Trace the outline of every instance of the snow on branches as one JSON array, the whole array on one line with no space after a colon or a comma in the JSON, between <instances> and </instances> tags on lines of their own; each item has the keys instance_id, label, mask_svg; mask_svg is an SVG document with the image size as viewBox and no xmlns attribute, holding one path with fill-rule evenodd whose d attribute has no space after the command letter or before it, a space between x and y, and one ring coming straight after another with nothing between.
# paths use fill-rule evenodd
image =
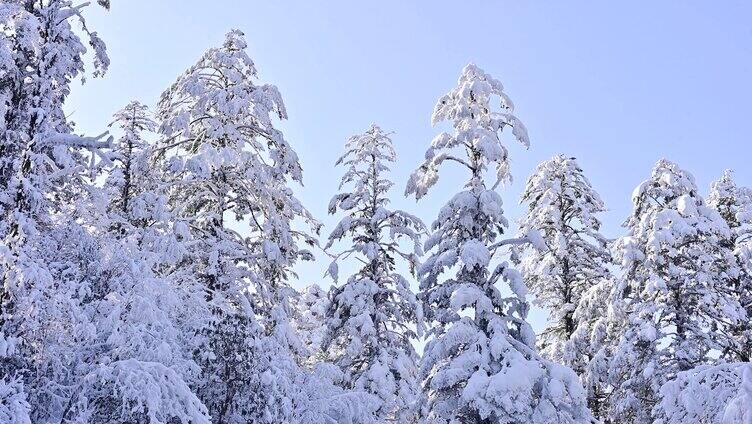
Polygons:
<instances>
[{"instance_id":1,"label":"snow on branches","mask_svg":"<svg viewBox=\"0 0 752 424\"><path fill-rule=\"evenodd\" d=\"M523 146L530 147L526 127L514 114L514 105L505 93L501 82L495 79L473 64L469 64L463 70L456 87L440 98L434 109L432 117L432 125L447 120L454 126L454 133L441 132L432 142L425 155L425 160L411 176L407 185L406 194L414 194L419 200L438 180L438 167L447 160L456 162L471 170L474 185L489 166L493 165L496 170L496 185L511 178L509 171L508 150L499 137L505 128L510 128L513 135ZM499 98L499 110L494 110L490 101ZM462 149L466 151L467 155L461 153Z\"/></svg>"},{"instance_id":2,"label":"snow on branches","mask_svg":"<svg viewBox=\"0 0 752 424\"><path fill-rule=\"evenodd\" d=\"M583 377L588 363L597 351L597 346L592 343L592 332L602 318L601 312L592 309L593 304L587 299L580 306L588 291L596 289L596 285L605 284L610 277L608 266L612 262L605 237L599 232L601 223L597 215L606 210L600 196L593 188L574 158L558 155L538 165L528 180L521 200L528 205L527 214L520 220L519 231L523 234L538 233L543 246L524 245L516 253L522 257L520 261L521 271L527 286L535 296L539 305L551 311L548 326L538 337L542 355L548 359L572 368ZM589 400L592 406L599 394L590 392Z\"/></svg>"},{"instance_id":3,"label":"snow on branches","mask_svg":"<svg viewBox=\"0 0 752 424\"><path fill-rule=\"evenodd\" d=\"M656 424L691 423L746 424L752 420L752 366L748 363L727 363L718 365L704 365L678 374L676 378L664 384L660 391L661 399L656 408Z\"/></svg>"},{"instance_id":4,"label":"snow on branches","mask_svg":"<svg viewBox=\"0 0 752 424\"><path fill-rule=\"evenodd\" d=\"M625 225L630 234L615 242L615 255L623 267L623 273L612 295L614 312L612 319L618 329L609 372L612 389L609 417L618 417L626 422L643 422L652 420L652 409L660 400L660 387L679 373L711 361L711 350L724 348L729 329L745 317L745 312L733 294L732 279L740 273L729 242L731 231L718 212L707 206L697 190L693 176L670 161L661 160L654 167L651 177L637 187L633 194L633 211Z\"/></svg>"},{"instance_id":5,"label":"snow on branches","mask_svg":"<svg viewBox=\"0 0 752 424\"><path fill-rule=\"evenodd\" d=\"M328 293L315 284L298 293L292 286L297 264L312 258L320 226L292 191L302 185L302 165L279 127L288 114L277 87L260 82L242 31L231 30L219 46L208 50L161 95L153 116L145 105L132 101L113 116L114 135L81 136L62 110L73 80L85 77L87 49L93 76L103 76L110 64L104 44L83 18L90 2L0 0L0 423L264 423L325 424L588 423L752 423L752 189L738 185L731 170L713 183L706 203L689 172L664 159L656 164L650 177L636 188L625 234L608 248L599 217L606 208L574 158L558 155L540 164L527 182L521 201L528 207L514 239L497 187L511 180L509 139L529 147L528 135L501 83L471 63L463 69L457 84L435 106L431 122L444 126L407 182L405 194L421 200L434 186L447 163L468 171L429 229L416 216L390 206L390 169L397 160L391 134L375 125L348 139L336 164L343 172L338 192L329 203L329 213L340 216L324 248L332 260L326 273L336 282ZM538 337L528 322L528 289L550 314L549 326ZM419 294L412 292L409 273L419 279ZM421 356L414 342L425 335L427 340ZM339 282L341 264L348 276ZM110 0L95 3L109 9Z\"/></svg>"},{"instance_id":6,"label":"snow on branches","mask_svg":"<svg viewBox=\"0 0 752 424\"><path fill-rule=\"evenodd\" d=\"M335 163L346 167L339 190L348 189L334 196L329 205L330 214L342 211L345 215L331 232L326 248L343 239L350 239L352 246L337 254L327 273L337 281L337 262L354 255L362 264L361 268L342 285L332 289L330 295L331 302L327 314L328 333L325 339L325 349L332 361L342 368L348 387L371 393L381 400L379 416L387 420L411 422L419 389L416 374L417 354L411 342L423 333L422 309L411 289L408 281L396 268L401 263L405 263L413 270L421 252L420 239L425 230L423 222L403 210L390 210L388 193L393 184L385 175L396 158L390 135L374 124L366 132L351 137L346 141L345 152ZM412 251L405 251L399 243L403 240L412 244Z\"/></svg>"},{"instance_id":7,"label":"snow on branches","mask_svg":"<svg viewBox=\"0 0 752 424\"><path fill-rule=\"evenodd\" d=\"M723 349L724 356L732 361L750 362L752 358L752 189L737 185L732 170L726 170L720 179L712 183L708 200L708 204L719 212L731 230L731 236L728 241L734 253L739 271L738 275L732 277L733 291L741 305L745 308L747 319L740 320L731 328L729 337Z\"/></svg>"},{"instance_id":8,"label":"snow on branches","mask_svg":"<svg viewBox=\"0 0 752 424\"><path fill-rule=\"evenodd\" d=\"M222 267L235 268L239 275L254 280L260 310L270 310L270 301L284 295L286 281L292 265L299 259L310 260L313 254L298 242L310 247L316 244L314 237L292 227L292 221L300 219L318 232L319 225L293 194L288 182L302 182L302 171L297 156L280 131L275 128L273 118L286 119L285 108L277 88L272 85L256 85L256 67L245 51L246 45L242 32L235 30L228 33L222 47L210 49L163 94L158 105L158 117L162 122L159 132L163 135L158 154L164 158L165 168L172 185L171 198L181 218L189 222L192 230L217 240L213 247L209 247L206 268L207 275L218 275ZM248 234L242 237L229 227L229 219L243 222ZM208 289L215 290L214 283Z\"/></svg>"},{"instance_id":9,"label":"snow on branches","mask_svg":"<svg viewBox=\"0 0 752 424\"><path fill-rule=\"evenodd\" d=\"M496 185L510 178L508 152L500 139L500 133L509 126L516 139L527 147L529 143L524 126L512 113L513 105L502 89L501 83L472 64L464 68L456 87L440 99L434 110L433 123L449 120L455 132L441 134L434 139L423 163L411 176L405 193L421 199L438 180L438 167L446 160L457 162L467 168L470 174L464 190L456 194L441 210L424 247L429 255L419 269L420 293L427 319L431 326L420 369L424 387L421 422L436 423L489 420L504 422L589 422L590 415L585 404L584 391L571 369L540 359L535 347L535 336L527 320L526 289L519 273L505 260L492 268L491 258L508 240L500 240L508 225L499 194L486 188L483 175L491 163L496 169ZM505 296L496 285L503 280L512 292ZM491 100L500 97L500 111L493 111Z\"/></svg>"},{"instance_id":10,"label":"snow on branches","mask_svg":"<svg viewBox=\"0 0 752 424\"><path fill-rule=\"evenodd\" d=\"M289 184L302 182L302 170L295 152L275 125L276 120L287 118L283 101L275 85L258 85L255 65L245 51L247 45L242 32L233 29L220 47L210 49L163 93L157 108L161 137L156 156L163 167L171 205L177 218L187 224L195 242L190 249L190 267L204 286L213 316L199 332L202 345L198 350L197 360L203 369L200 398L207 403L211 414L229 422L281 422L289 419L296 392L295 382L300 372L295 359L306 352L291 325L292 306L289 301L294 289L288 286L293 266L298 260L310 260L313 256L309 249L317 244L315 237L295 226L298 221L318 233L319 225L293 194ZM236 231L237 226L243 227L243 236Z\"/></svg>"}]
</instances>

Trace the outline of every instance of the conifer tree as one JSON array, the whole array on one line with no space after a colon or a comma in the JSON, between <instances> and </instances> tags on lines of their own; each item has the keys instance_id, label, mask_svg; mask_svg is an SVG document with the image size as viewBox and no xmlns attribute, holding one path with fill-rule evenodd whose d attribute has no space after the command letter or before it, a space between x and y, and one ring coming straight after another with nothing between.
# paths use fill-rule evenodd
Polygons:
<instances>
[{"instance_id":1,"label":"conifer tree","mask_svg":"<svg viewBox=\"0 0 752 424\"><path fill-rule=\"evenodd\" d=\"M668 160L661 160L654 167L650 178L638 186L632 196L634 208L625 225L630 233L615 243L616 258L622 262L623 274L613 292L612 305L614 312L611 319L621 326L610 361L609 379L612 386L608 417L611 421L640 423L654 421L654 409L659 400L660 387L679 373L709 362L709 352L722 346L717 336L744 317L744 311L730 291L731 280L737 273L733 252L728 243L730 230L719 214L707 205L699 194L692 175Z\"/></svg>"},{"instance_id":2,"label":"conifer tree","mask_svg":"<svg viewBox=\"0 0 752 424\"><path fill-rule=\"evenodd\" d=\"M729 246L733 249L738 268L738 274L732 280L732 287L746 313L746 319L739 320L731 329L724 347L724 357L731 361L748 362L752 361L752 189L737 185L732 170L726 170L720 179L712 183L710 193L708 197L708 204L719 212L731 230L731 236L728 240Z\"/></svg>"},{"instance_id":3,"label":"conifer tree","mask_svg":"<svg viewBox=\"0 0 752 424\"><path fill-rule=\"evenodd\" d=\"M0 346L0 390L20 415L14 418L19 422L61 421L65 402L71 397L83 358L80 349L87 344L89 334L77 330L92 325L82 306L85 299L88 280L74 277L87 277L90 256L85 250L92 242L92 237L80 228L81 213L94 209L89 192L94 175L88 172L93 158L107 159L102 150L108 143L100 137L84 137L72 134L73 126L64 115L63 104L70 92L70 82L84 73L84 39L93 49L94 76L104 74L109 63L103 42L85 24L83 13L88 3L76 6L67 0L51 0L43 2L6 1L0 4L0 170ZM62 243L71 248L80 245L81 249L57 249ZM83 25L79 33L72 28L77 21ZM108 8L108 2L100 0L99 4ZM81 239L68 239L73 234Z\"/></svg>"},{"instance_id":4,"label":"conifer tree","mask_svg":"<svg viewBox=\"0 0 752 424\"><path fill-rule=\"evenodd\" d=\"M438 179L438 168L445 161L457 162L469 171L469 177L463 188L442 208L425 245L428 256L419 269L420 294L427 320L431 325L420 368L425 393L422 422L432 423L553 422L590 422L584 392L575 374L569 369L542 359L535 348L535 335L527 320L527 292L520 275L507 260L492 268L491 258L506 244L526 241L503 238L508 226L499 194L493 189L501 182L510 179L508 150L500 138L503 130L509 129L518 141L525 146L529 144L525 128L513 113L513 106L499 82L471 63L463 69L456 88L440 98L434 110L432 122L450 121L453 132L443 132L434 139L423 163L410 177L405 194L422 198ZM483 175L490 166L496 169L496 182L491 189L487 188ZM510 294L504 294L495 284L503 282L509 286ZM500 100L500 109L494 108L491 102Z\"/></svg>"},{"instance_id":5,"label":"conifer tree","mask_svg":"<svg viewBox=\"0 0 752 424\"><path fill-rule=\"evenodd\" d=\"M106 186L115 193L109 193L112 200L110 208L110 216L115 212L125 215L120 219L133 220L144 213L145 204L157 199L138 199L146 190L157 190L154 180L158 177L150 162L151 146L144 138L143 132L155 132L157 124L149 114L148 107L137 101L132 101L123 108L115 113L110 127L118 126L123 135L114 141L110 158L115 165L108 175Z\"/></svg>"},{"instance_id":6,"label":"conifer tree","mask_svg":"<svg viewBox=\"0 0 752 424\"><path fill-rule=\"evenodd\" d=\"M608 266L611 260L605 237L600 233L601 223L597 215L606 210L600 196L593 188L574 158L558 155L539 165L527 183L521 199L529 207L519 226L522 235L537 231L542 249L529 245L517 251L521 256L520 269L527 286L536 297L537 302L549 311L549 325L539 336L538 342L543 356L552 361L571 367L581 378L585 374L588 363L596 354L592 337L593 326L600 317L592 312L593 299L586 299L587 293L599 284L605 284L610 277ZM602 395L593 389L589 392L589 404L595 411Z\"/></svg>"},{"instance_id":7,"label":"conifer tree","mask_svg":"<svg viewBox=\"0 0 752 424\"><path fill-rule=\"evenodd\" d=\"M345 152L336 163L347 168L340 184L341 193L334 196L329 205L329 213L340 211L346 213L329 236L328 249L335 241L350 239L353 245L338 255L328 270L332 277L337 280L337 260L355 256L363 266L343 284L332 289L330 294L331 302L327 314L328 334L323 347L333 362L343 370L346 388L361 390L376 396L382 401L378 414L383 420L399 422L412 422L414 413L413 407L419 393L416 371L417 354L412 343L422 331L422 310L406 279L396 268L405 262L412 270L420 253L420 238L425 229L422 221L405 211L389 209L389 191L393 185L386 174L396 158L390 135L374 124L366 132L350 137L345 146ZM413 251L407 252L400 247L401 238L413 245Z\"/></svg>"},{"instance_id":8,"label":"conifer tree","mask_svg":"<svg viewBox=\"0 0 752 424\"><path fill-rule=\"evenodd\" d=\"M235 30L228 33L221 47L210 49L162 95L158 107L162 139L158 153L164 163L172 208L177 217L186 222L195 244L191 251L194 277L203 283L212 316L199 332L204 341L197 348L197 360L203 371L203 378L198 391L216 422L283 422L289 419L293 407L294 375L297 370L294 356L302 346L289 324L291 288L287 285L292 266L298 259L312 259L312 254L300 244L315 245L312 236L293 228L293 221L300 220L318 230L318 225L288 187L289 182L301 182L302 170L294 151L274 124L274 118L286 119L286 111L277 88L271 85L258 85L255 65L245 52L246 44L242 32ZM243 227L242 237L235 229L236 224Z\"/></svg>"}]
</instances>

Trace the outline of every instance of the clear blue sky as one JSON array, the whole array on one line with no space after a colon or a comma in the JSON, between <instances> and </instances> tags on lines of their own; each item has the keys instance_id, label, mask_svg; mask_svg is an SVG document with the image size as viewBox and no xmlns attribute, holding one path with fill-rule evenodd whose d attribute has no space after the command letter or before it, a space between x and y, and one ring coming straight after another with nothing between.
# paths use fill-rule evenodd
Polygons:
<instances>
[{"instance_id":1,"label":"clear blue sky","mask_svg":"<svg viewBox=\"0 0 752 424\"><path fill-rule=\"evenodd\" d=\"M531 150L512 147L514 184L502 192L509 218L517 219L522 211L517 203L522 185L537 163L559 152L575 156L611 211L603 217L608 237L623 235L620 225L629 212L631 191L647 176L656 160L665 156L694 173L702 190L726 168L734 168L741 183L752 184L750 133L752 90L752 1L640 1L618 2L574 1L358 1L145 0L115 0L109 13L90 6L88 24L108 43L112 64L107 76L76 87L67 108L81 132L100 133L113 112L135 98L152 106L166 87L207 48L219 44L230 27L244 31L262 80L279 86L291 117L282 127L301 158L306 187L298 192L305 205L331 229L333 219L326 216L326 203L337 187L340 171L331 168L347 136L364 130L372 121L395 132L394 141L400 158L394 169L395 205L412 211L430 224L441 205L461 186L460 173L444 174L437 188L419 203L400 197L405 180L438 130L430 126L430 115L436 99L454 86L462 66L472 61L503 82L531 136ZM319 281L325 262L320 267L303 267L304 282Z\"/></svg>"}]
</instances>

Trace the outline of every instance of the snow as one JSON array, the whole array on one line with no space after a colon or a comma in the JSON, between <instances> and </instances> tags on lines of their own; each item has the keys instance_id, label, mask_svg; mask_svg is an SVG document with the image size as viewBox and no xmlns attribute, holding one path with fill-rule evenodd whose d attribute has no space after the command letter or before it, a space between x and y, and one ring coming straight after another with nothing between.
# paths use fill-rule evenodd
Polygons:
<instances>
[{"instance_id":1,"label":"snow","mask_svg":"<svg viewBox=\"0 0 752 424\"><path fill-rule=\"evenodd\" d=\"M731 275L739 275L740 270L728 237L731 233L719 214L704 205L704 200L698 194L692 175L665 159L655 165L651 178L642 184L634 203L634 212L627 222L629 236L616 242L614 248L617 259L621 258L623 267L623 283L628 291L613 291L611 300L618 315L609 318L613 345L606 350L611 356L609 377L615 389L611 397L612 416L627 414L642 419L668 413L656 407L665 395L660 387L671 383L673 376L690 369L700 369L714 361L714 351L738 350L733 338L716 337L717 332L733 334L743 328L737 325L746 314L736 294L725 287L732 287ZM715 317L722 310L726 321L720 323Z\"/></svg>"},{"instance_id":2,"label":"snow","mask_svg":"<svg viewBox=\"0 0 752 424\"><path fill-rule=\"evenodd\" d=\"M456 311L461 311L467 307L473 307L478 313L491 312L493 306L490 299L476 286L469 284L464 284L458 286L451 295L450 304L451 308Z\"/></svg>"},{"instance_id":3,"label":"snow","mask_svg":"<svg viewBox=\"0 0 752 424\"><path fill-rule=\"evenodd\" d=\"M666 159L657 162L648 178L635 189L623 236L611 241L602 235L600 216L607 208L574 157L558 155L538 165L524 186L518 236L511 236L500 189L511 180L508 137L529 148L529 136L501 82L471 63L462 70L456 86L437 100L431 122L447 126L431 141L407 183L406 194L419 199L427 195L450 165L468 172L463 180L451 175L456 193L437 212L430 230L413 214L393 207L391 169L398 160L392 134L375 124L348 138L336 163L343 176L327 210L339 218L322 249L317 238L322 227L297 197L304 169L281 127L288 113L278 88L260 80L242 31L231 30L220 45L207 50L162 93L154 112L135 99L114 113L109 132L94 136L77 134L63 109L73 81L85 78L85 60L92 59L92 76L102 76L111 64L103 40L83 23L90 4L53 0L41 2L4 1L0 6L0 288L0 423L240 423L349 424L563 423L622 422L751 424L752 416L752 189L737 184L731 171L725 171L703 199L692 175ZM296 274L300 261L330 262L326 273L335 283L324 291L312 275ZM529 295L549 313L547 329L536 335L528 321ZM310 285L300 291L292 287L296 279Z\"/></svg>"},{"instance_id":4,"label":"snow","mask_svg":"<svg viewBox=\"0 0 752 424\"><path fill-rule=\"evenodd\" d=\"M525 128L512 113L512 103L503 91L502 84L472 64L464 67L456 88L440 98L434 109L432 122L451 121L454 133L442 133L433 140L422 163L409 179L405 193L421 199L438 179L439 166L448 161L459 163L471 172L464 187L441 209L424 246L427 256L418 272L426 319L433 322L420 366L420 375L424 386L430 388L421 399L421 422L474 422L484 420L503 422L589 422L590 414L585 406L585 395L582 389L572 391L572 396L562 396L561 385L544 383L547 363L535 349L535 335L527 322L527 290L519 272L503 259L490 273L491 258L506 245L528 245L528 238L504 239L501 233L509 225L502 208L502 201L495 189L501 182L510 180L508 151L499 138L503 129L511 125L513 134L526 147L529 143ZM491 190L486 189L482 175L490 165L496 168L497 181ZM492 111L491 99L494 95L500 98L501 111ZM503 295L495 284L502 282L509 287L512 296ZM579 386L575 375L569 374L569 384ZM462 267L453 267L459 259Z\"/></svg>"},{"instance_id":5,"label":"snow","mask_svg":"<svg viewBox=\"0 0 752 424\"><path fill-rule=\"evenodd\" d=\"M466 241L465 241L461 248L460 258L467 269L471 269L475 267L487 267L490 261L490 253L487 247L483 243L476 239L471 239Z\"/></svg>"},{"instance_id":6,"label":"snow","mask_svg":"<svg viewBox=\"0 0 752 424\"><path fill-rule=\"evenodd\" d=\"M752 364L748 364L743 367L743 374L741 384L738 393L727 405L724 410L723 417L723 424L748 424L752 423Z\"/></svg>"},{"instance_id":7,"label":"snow","mask_svg":"<svg viewBox=\"0 0 752 424\"><path fill-rule=\"evenodd\" d=\"M31 407L27 401L23 388L23 382L16 378L8 380L4 376L0 381L0 422L8 424L31 424L29 414Z\"/></svg>"},{"instance_id":8,"label":"snow","mask_svg":"<svg viewBox=\"0 0 752 424\"><path fill-rule=\"evenodd\" d=\"M592 342L592 335L599 327L603 312L593 301L595 287L605 283L610 277L611 256L606 247L605 238L599 231L601 224L596 216L607 209L574 158L563 155L557 155L540 164L529 178L522 196L522 202L528 204L528 211L520 221L519 235L531 243L511 245L515 252L514 260L519 261L523 284L535 295L536 303L550 311L548 326L537 339L541 354L551 361L571 367L579 376L583 384L599 379L597 375L592 375L587 358L594 356L602 346ZM588 392L588 403L597 402L603 395L603 390L595 389Z\"/></svg>"},{"instance_id":9,"label":"snow","mask_svg":"<svg viewBox=\"0 0 752 424\"><path fill-rule=\"evenodd\" d=\"M749 388L745 386L749 381L749 364L741 363L728 363L714 366L703 366L681 373L673 380L668 382L661 387L662 400L655 410L661 424L689 422L709 422L727 424L745 424L749 422Z\"/></svg>"},{"instance_id":10,"label":"snow","mask_svg":"<svg viewBox=\"0 0 752 424\"><path fill-rule=\"evenodd\" d=\"M410 287L407 279L395 270L394 264L400 261L411 267L418 262L417 254L425 226L418 218L401 210L388 210L389 191L393 184L385 174L396 157L389 134L373 123L365 132L350 137L345 144L345 152L335 163L346 168L339 187L342 192L335 195L329 203L329 213L343 212L344 216L331 232L326 248L330 249L337 241L348 241L352 245L340 253L336 253L327 273L337 282L338 262L355 255L362 266L343 285L333 287L330 292L331 303L326 314L326 335L322 343L327 359L340 367L344 377L343 388L368 393L381 403L375 414L384 421L412 422L416 418L414 406L421 389L417 380L417 354L411 342L424 331L422 309ZM401 238L413 244L412 252L403 250L399 242Z\"/></svg>"},{"instance_id":11,"label":"snow","mask_svg":"<svg viewBox=\"0 0 752 424\"><path fill-rule=\"evenodd\" d=\"M685 216L689 216L697 214L698 212L693 200L690 196L686 195L682 195L677 201L677 209L679 213Z\"/></svg>"}]
</instances>

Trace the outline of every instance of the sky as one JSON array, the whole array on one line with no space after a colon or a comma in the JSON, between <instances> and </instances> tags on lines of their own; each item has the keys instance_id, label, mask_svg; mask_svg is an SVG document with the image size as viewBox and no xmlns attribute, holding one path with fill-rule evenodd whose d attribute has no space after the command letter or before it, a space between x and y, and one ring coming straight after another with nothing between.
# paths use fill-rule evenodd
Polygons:
<instances>
[{"instance_id":1,"label":"sky","mask_svg":"<svg viewBox=\"0 0 752 424\"><path fill-rule=\"evenodd\" d=\"M395 185L393 206L411 211L430 224L445 201L462 188L463 173L448 168L433 191L418 202L402 197L405 182L439 129L431 127L430 118L436 99L454 87L463 65L472 62L502 81L532 139L530 150L510 144L514 183L501 189L508 218L514 222L524 212L518 201L525 181L539 163L558 153L575 156L610 210L602 216L607 237L624 235L621 224L630 212L632 189L649 176L652 166L660 157L672 160L693 173L702 191L727 168L734 169L740 183L752 185L750 134L752 87L752 1L632 1L626 2L566 1L387 1L113 0L110 12L91 5L87 11L87 25L107 42L112 65L106 76L75 86L66 108L80 133L98 134L105 130L114 112L134 99L153 106L163 91L208 48L221 44L225 33L235 27L245 33L262 82L278 85L290 116L280 127L299 155L304 171L304 187L296 190L304 205L325 224L324 237L337 221L325 211L330 197L336 193L341 170L332 168L348 136L366 130L372 122L394 132L393 139L399 157L391 172ZM300 286L314 282L327 286L330 281L320 278L329 262L324 260L300 267ZM531 319L538 330L546 318L537 310Z\"/></svg>"}]
</instances>

